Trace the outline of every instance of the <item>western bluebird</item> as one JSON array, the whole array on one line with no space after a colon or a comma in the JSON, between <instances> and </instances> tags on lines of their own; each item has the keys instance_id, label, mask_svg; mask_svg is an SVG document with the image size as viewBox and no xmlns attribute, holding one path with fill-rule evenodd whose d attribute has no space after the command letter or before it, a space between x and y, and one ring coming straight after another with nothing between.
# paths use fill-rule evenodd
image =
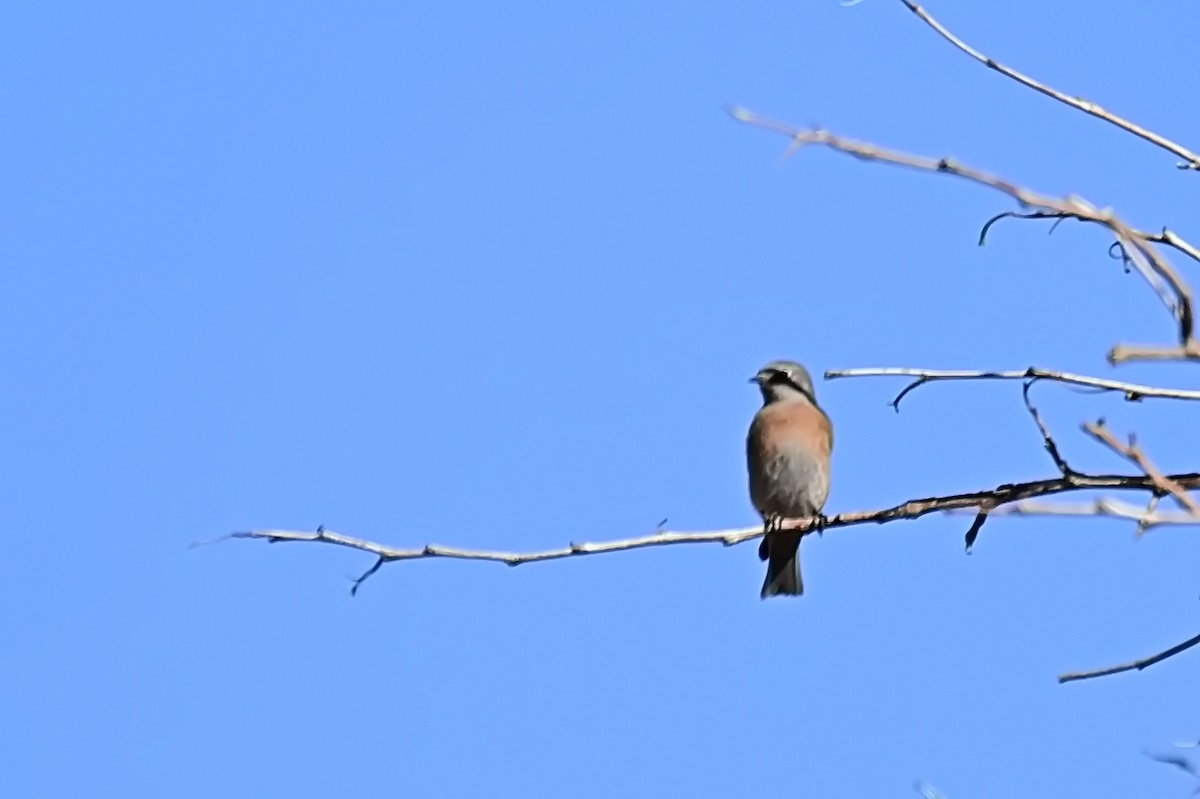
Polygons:
<instances>
[{"instance_id":1,"label":"western bluebird","mask_svg":"<svg viewBox=\"0 0 1200 799\"><path fill-rule=\"evenodd\" d=\"M798 532L771 529L780 519L818 517L828 495L833 432L830 420L818 405L810 375L801 364L781 360L766 364L750 381L759 385L764 403L752 421L747 438L747 452L750 498L764 520L766 533L759 549L759 557L769 563L760 595L762 599L777 595L803 595L798 552L801 536Z\"/></svg>"}]
</instances>

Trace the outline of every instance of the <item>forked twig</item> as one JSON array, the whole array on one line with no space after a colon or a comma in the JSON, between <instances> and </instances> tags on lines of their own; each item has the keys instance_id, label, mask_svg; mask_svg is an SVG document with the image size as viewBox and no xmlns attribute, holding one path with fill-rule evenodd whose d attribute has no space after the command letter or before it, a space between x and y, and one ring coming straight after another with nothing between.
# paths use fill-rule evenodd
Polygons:
<instances>
[{"instance_id":1,"label":"forked twig","mask_svg":"<svg viewBox=\"0 0 1200 799\"><path fill-rule=\"evenodd\" d=\"M1154 465L1137 444L1135 437L1131 433L1127 445L1119 442L1101 419L1093 423L1084 423L1082 427L1083 431L1116 453L1131 462L1149 476L1156 486L1156 492L1164 495L1169 494L1177 500L1179 504L1200 519L1200 505L1185 489L1168 478Z\"/></svg>"}]
</instances>

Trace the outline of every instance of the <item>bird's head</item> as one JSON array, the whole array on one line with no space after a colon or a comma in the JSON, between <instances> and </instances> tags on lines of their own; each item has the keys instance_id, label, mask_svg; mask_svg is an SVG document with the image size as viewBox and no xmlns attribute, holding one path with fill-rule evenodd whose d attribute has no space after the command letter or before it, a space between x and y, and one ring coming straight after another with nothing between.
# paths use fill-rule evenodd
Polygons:
<instances>
[{"instance_id":1,"label":"bird's head","mask_svg":"<svg viewBox=\"0 0 1200 799\"><path fill-rule=\"evenodd\" d=\"M798 363L785 360L777 360L764 365L749 382L755 383L759 386L765 405L780 400L806 398L815 405L817 404L814 388L811 377L806 369Z\"/></svg>"}]
</instances>

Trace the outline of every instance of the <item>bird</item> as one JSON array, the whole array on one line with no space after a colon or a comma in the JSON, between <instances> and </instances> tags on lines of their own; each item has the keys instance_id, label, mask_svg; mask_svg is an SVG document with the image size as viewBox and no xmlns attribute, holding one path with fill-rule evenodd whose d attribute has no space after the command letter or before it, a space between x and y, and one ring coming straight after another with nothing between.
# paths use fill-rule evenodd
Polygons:
<instances>
[{"instance_id":1,"label":"bird","mask_svg":"<svg viewBox=\"0 0 1200 799\"><path fill-rule=\"evenodd\" d=\"M764 365L749 382L758 384L764 402L752 420L747 437L747 459L750 499L764 522L764 534L758 556L769 564L760 594L762 599L774 596L799 596L803 594L799 555L801 533L777 528L783 518L817 518L818 530L825 520L821 512L829 492L833 430L831 421L817 402L811 377L803 366L793 361L777 360Z\"/></svg>"}]
</instances>

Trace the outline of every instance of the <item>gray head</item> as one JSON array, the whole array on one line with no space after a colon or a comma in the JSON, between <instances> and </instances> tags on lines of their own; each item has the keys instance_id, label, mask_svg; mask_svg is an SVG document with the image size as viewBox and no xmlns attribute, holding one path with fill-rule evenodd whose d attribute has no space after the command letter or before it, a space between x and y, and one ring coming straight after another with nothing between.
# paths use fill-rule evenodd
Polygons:
<instances>
[{"instance_id":1,"label":"gray head","mask_svg":"<svg viewBox=\"0 0 1200 799\"><path fill-rule=\"evenodd\" d=\"M777 360L764 365L749 382L757 383L763 396L764 405L777 401L805 397L816 406L817 402L812 380L807 370L800 364L785 360Z\"/></svg>"}]
</instances>

